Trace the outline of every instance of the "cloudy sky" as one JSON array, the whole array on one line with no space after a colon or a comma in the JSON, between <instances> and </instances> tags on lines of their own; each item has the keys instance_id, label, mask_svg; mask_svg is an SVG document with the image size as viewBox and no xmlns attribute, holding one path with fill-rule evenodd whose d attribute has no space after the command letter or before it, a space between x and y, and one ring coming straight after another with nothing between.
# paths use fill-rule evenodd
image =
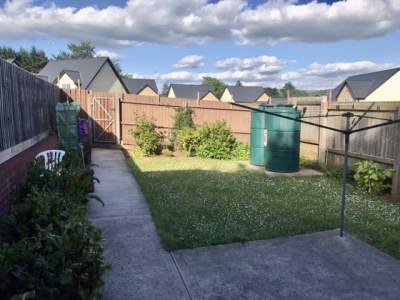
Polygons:
<instances>
[{"instance_id":1,"label":"cloudy sky","mask_svg":"<svg viewBox=\"0 0 400 300\"><path fill-rule=\"evenodd\" d=\"M49 54L58 54L60 50L65 50L68 42L78 43L83 40L91 41L97 52L119 62L125 73L131 73L138 78L154 78L160 87L165 83L201 83L203 76L215 77L230 85L239 80L245 85L255 85L281 88L285 82L291 81L298 89L318 89L333 88L350 75L392 68L400 66L400 0L349 0L345 1L331 0L205 0L71 0L67 1L29 0L1 0L0 5L0 45L4 46L29 48L33 45Z\"/></svg>"}]
</instances>

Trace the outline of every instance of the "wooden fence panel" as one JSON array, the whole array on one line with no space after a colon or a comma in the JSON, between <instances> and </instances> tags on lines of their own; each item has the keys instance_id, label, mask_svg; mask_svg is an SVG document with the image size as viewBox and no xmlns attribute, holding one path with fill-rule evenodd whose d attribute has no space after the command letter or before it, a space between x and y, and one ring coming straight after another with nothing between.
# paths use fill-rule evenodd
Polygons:
<instances>
[{"instance_id":1,"label":"wooden fence panel","mask_svg":"<svg viewBox=\"0 0 400 300\"><path fill-rule=\"evenodd\" d=\"M35 76L24 70L3 60L0 60L0 152L15 146L42 134L47 131L55 129L55 105L60 99L60 89L56 86Z\"/></svg>"}]
</instances>

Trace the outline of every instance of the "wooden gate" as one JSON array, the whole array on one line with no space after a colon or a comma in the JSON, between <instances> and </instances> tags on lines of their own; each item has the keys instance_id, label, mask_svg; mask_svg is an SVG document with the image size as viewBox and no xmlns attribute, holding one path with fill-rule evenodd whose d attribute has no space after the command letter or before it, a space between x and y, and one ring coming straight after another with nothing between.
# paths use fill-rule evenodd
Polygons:
<instances>
[{"instance_id":1,"label":"wooden gate","mask_svg":"<svg viewBox=\"0 0 400 300\"><path fill-rule=\"evenodd\" d=\"M93 143L115 143L116 141L115 110L115 97L94 97L93 100Z\"/></svg>"}]
</instances>

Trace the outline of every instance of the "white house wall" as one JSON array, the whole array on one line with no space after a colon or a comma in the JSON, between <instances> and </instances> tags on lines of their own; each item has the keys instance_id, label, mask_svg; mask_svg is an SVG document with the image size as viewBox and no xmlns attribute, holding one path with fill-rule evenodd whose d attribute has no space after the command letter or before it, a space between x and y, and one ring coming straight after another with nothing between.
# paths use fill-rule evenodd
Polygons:
<instances>
[{"instance_id":1,"label":"white house wall","mask_svg":"<svg viewBox=\"0 0 400 300\"><path fill-rule=\"evenodd\" d=\"M68 85L69 83L69 89L76 89L77 87L73 80L66 74L63 74L60 78L57 84L57 85L59 88L63 88L63 85ZM67 88L66 86L65 88Z\"/></svg>"},{"instance_id":2,"label":"white house wall","mask_svg":"<svg viewBox=\"0 0 400 300\"><path fill-rule=\"evenodd\" d=\"M118 79L114 72L109 63L105 63L88 87L85 89L90 90L97 92L109 92L122 93L126 93L126 92L121 83Z\"/></svg>"},{"instance_id":3,"label":"white house wall","mask_svg":"<svg viewBox=\"0 0 400 300\"><path fill-rule=\"evenodd\" d=\"M395 74L379 87L366 98L365 101L372 101L376 102L381 101L400 101L400 71L399 71Z\"/></svg>"},{"instance_id":4,"label":"white house wall","mask_svg":"<svg viewBox=\"0 0 400 300\"><path fill-rule=\"evenodd\" d=\"M168 98L176 98L175 94L173 90L173 88L170 88L168 95Z\"/></svg>"}]
</instances>

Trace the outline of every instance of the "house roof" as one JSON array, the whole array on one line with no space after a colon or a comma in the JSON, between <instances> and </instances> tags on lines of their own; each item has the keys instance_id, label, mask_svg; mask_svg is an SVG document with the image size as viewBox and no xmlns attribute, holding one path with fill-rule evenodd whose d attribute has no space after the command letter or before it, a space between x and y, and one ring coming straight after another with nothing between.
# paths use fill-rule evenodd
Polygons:
<instances>
[{"instance_id":1,"label":"house roof","mask_svg":"<svg viewBox=\"0 0 400 300\"><path fill-rule=\"evenodd\" d=\"M204 98L204 96L205 96L210 92L216 97L217 97L214 90L213 86L205 85L195 85L175 84L171 84L170 89L172 88L174 92L176 98L195 99L196 101L198 92L199 94L200 99Z\"/></svg>"},{"instance_id":2,"label":"house roof","mask_svg":"<svg viewBox=\"0 0 400 300\"><path fill-rule=\"evenodd\" d=\"M400 67L392 69L375 72L358 75L348 77L348 78L336 87L333 91L332 96L333 100L337 100L337 98L344 86L347 84L356 99L364 99L384 83L395 74L400 71Z\"/></svg>"},{"instance_id":3,"label":"house roof","mask_svg":"<svg viewBox=\"0 0 400 300\"><path fill-rule=\"evenodd\" d=\"M60 72L60 77L61 77L65 74L69 76L73 81L76 84L78 84L78 79L81 83L82 81L81 76L79 71L67 70L62 70L61 74ZM57 78L52 82L54 83L57 79Z\"/></svg>"},{"instance_id":4,"label":"house roof","mask_svg":"<svg viewBox=\"0 0 400 300\"><path fill-rule=\"evenodd\" d=\"M82 82L81 89L87 89L90 84L104 65L107 63L109 63L115 74L120 81L124 88L127 90L125 84L124 84L110 59L107 57L98 57L94 58L79 59L57 60L53 60L49 61L47 65L38 73L42 76L47 76L49 82L54 82L57 78L64 70L68 70L72 71L79 72L81 77Z\"/></svg>"},{"instance_id":5,"label":"house roof","mask_svg":"<svg viewBox=\"0 0 400 300\"><path fill-rule=\"evenodd\" d=\"M129 94L138 94L144 89L148 86L149 87L156 93L158 93L158 91L156 83L154 79L138 79L122 78L123 81L128 90Z\"/></svg>"},{"instance_id":6,"label":"house roof","mask_svg":"<svg viewBox=\"0 0 400 300\"><path fill-rule=\"evenodd\" d=\"M238 103L251 103L257 101L265 92L264 88L259 86L227 86L226 88L233 97L234 101Z\"/></svg>"},{"instance_id":7,"label":"house roof","mask_svg":"<svg viewBox=\"0 0 400 300\"><path fill-rule=\"evenodd\" d=\"M7 60L7 62L15 65L19 67L21 67L18 61L14 58L8 58L10 59L5 59L6 62Z\"/></svg>"}]
</instances>

